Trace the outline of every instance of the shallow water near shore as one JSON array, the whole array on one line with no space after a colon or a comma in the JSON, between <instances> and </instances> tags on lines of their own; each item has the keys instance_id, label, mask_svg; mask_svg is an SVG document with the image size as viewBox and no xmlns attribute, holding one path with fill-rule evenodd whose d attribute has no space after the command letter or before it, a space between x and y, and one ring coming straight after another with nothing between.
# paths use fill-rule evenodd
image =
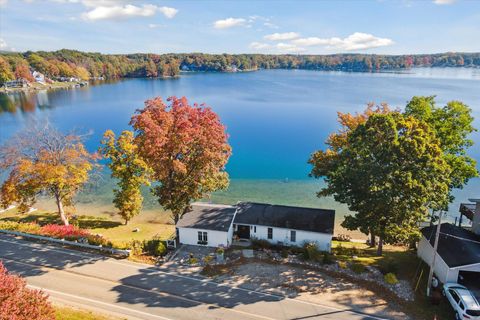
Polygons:
<instances>
[{"instance_id":1,"label":"shallow water near shore","mask_svg":"<svg viewBox=\"0 0 480 320\"><path fill-rule=\"evenodd\" d=\"M238 201L253 201L312 207L331 208L337 211L337 225L347 213L349 209L330 198L317 198L316 194L322 186L322 181L307 178L310 168L307 161L312 152L324 147L324 141L330 133L338 128L336 122L337 112L361 112L368 102L387 102L393 107L402 108L413 95L436 95L439 105L451 100L460 100L472 107L476 127L480 129L480 71L476 69L417 69L399 73L354 73L289 70L272 70L243 73L189 73L175 79L129 79L113 82L107 82L78 89L0 94L0 143L6 141L12 135L30 124L30 120L49 121L64 131L74 130L89 134L86 144L89 150L96 151L104 130L111 129L118 133L122 130L129 129L128 122L135 110L142 107L145 100L157 96L167 97L172 95L188 97L191 102L204 102L217 112L227 127L233 152L227 168L232 180L228 190L215 193L207 201L232 204ZM77 212L87 214L104 212L109 215L115 211L111 204L113 183L105 170L103 179L96 188L84 192L78 197ZM480 179L474 179L462 190L456 192L456 201L450 206L449 219L453 220L457 216L459 203L480 195ZM161 212L160 207L146 189L145 212ZM469 152L473 157L480 159L480 132L471 135L476 144ZM51 208L51 201L41 201L39 207Z\"/></svg>"}]
</instances>

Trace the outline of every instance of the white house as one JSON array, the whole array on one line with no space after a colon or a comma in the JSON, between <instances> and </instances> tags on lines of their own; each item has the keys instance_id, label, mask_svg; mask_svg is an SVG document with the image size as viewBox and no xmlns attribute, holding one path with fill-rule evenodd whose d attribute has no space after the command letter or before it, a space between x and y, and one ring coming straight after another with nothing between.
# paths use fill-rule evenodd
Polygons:
<instances>
[{"instance_id":1,"label":"white house","mask_svg":"<svg viewBox=\"0 0 480 320\"><path fill-rule=\"evenodd\" d=\"M201 245L214 247L221 246L227 247L231 245L234 237L241 239L264 239L274 244L302 246L306 242L315 242L321 250L330 251L333 233L335 210L328 210L245 202L232 206L197 203L192 205L192 210L184 215L177 224L177 240L180 244Z\"/></svg>"},{"instance_id":2,"label":"white house","mask_svg":"<svg viewBox=\"0 0 480 320\"><path fill-rule=\"evenodd\" d=\"M45 82L45 77L42 73L35 71L34 72L33 70L32 75L36 82L41 82L41 83Z\"/></svg>"},{"instance_id":3,"label":"white house","mask_svg":"<svg viewBox=\"0 0 480 320\"><path fill-rule=\"evenodd\" d=\"M453 282L464 282L461 280L476 279L477 286L480 282L480 236L466 229L447 223L442 223L440 229L440 234L436 258L434 268L434 272L437 277L442 283ZM421 230L422 236L419 242L417 252L418 256L430 266L433 258L433 249L437 225L433 226L427 227Z\"/></svg>"},{"instance_id":4,"label":"white house","mask_svg":"<svg viewBox=\"0 0 480 320\"><path fill-rule=\"evenodd\" d=\"M234 221L234 234L241 239L263 239L275 244L290 246L301 246L306 242L315 242L321 251L330 251L334 227L335 210L331 210L266 204L258 203L244 202L237 205L238 209Z\"/></svg>"},{"instance_id":5,"label":"white house","mask_svg":"<svg viewBox=\"0 0 480 320\"><path fill-rule=\"evenodd\" d=\"M236 211L236 207L225 205L219 205L203 203L194 203L191 210L185 214L176 224L176 231L177 243L181 244L198 245L202 245L212 247L220 247L218 246L228 247L232 243L233 231L233 221Z\"/></svg>"}]
</instances>

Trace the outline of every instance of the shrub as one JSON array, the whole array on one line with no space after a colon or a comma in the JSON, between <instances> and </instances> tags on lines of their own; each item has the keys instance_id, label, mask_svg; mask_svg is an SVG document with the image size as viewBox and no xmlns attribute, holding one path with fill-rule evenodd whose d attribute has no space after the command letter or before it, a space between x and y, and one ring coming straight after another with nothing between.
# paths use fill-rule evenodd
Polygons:
<instances>
[{"instance_id":1,"label":"shrub","mask_svg":"<svg viewBox=\"0 0 480 320\"><path fill-rule=\"evenodd\" d=\"M347 267L347 263L344 261L338 261L338 264L339 268L344 269L348 268Z\"/></svg>"},{"instance_id":2,"label":"shrub","mask_svg":"<svg viewBox=\"0 0 480 320\"><path fill-rule=\"evenodd\" d=\"M95 245L105 247L113 247L113 243L100 235L95 235L89 234L86 238L89 244L91 245Z\"/></svg>"},{"instance_id":3,"label":"shrub","mask_svg":"<svg viewBox=\"0 0 480 320\"><path fill-rule=\"evenodd\" d=\"M362 273L366 271L366 267L363 264L359 263L353 263L350 265L350 269L354 272L358 274Z\"/></svg>"},{"instance_id":4,"label":"shrub","mask_svg":"<svg viewBox=\"0 0 480 320\"><path fill-rule=\"evenodd\" d=\"M289 250L290 250L291 254L297 255L299 254L303 254L304 252L304 248L296 246L291 246Z\"/></svg>"},{"instance_id":5,"label":"shrub","mask_svg":"<svg viewBox=\"0 0 480 320\"><path fill-rule=\"evenodd\" d=\"M162 256L166 254L167 250L165 243L162 240L153 238L155 239L153 239L144 241L142 245L142 252L150 255L157 256Z\"/></svg>"},{"instance_id":6,"label":"shrub","mask_svg":"<svg viewBox=\"0 0 480 320\"><path fill-rule=\"evenodd\" d=\"M281 250L281 257L284 258L288 258L289 253L288 248L284 247Z\"/></svg>"},{"instance_id":7,"label":"shrub","mask_svg":"<svg viewBox=\"0 0 480 320\"><path fill-rule=\"evenodd\" d=\"M26 281L19 277L10 274L0 261L0 320L9 320L13 319L18 320L55 320L55 313L53 308L48 300L48 296L41 290L33 290L26 287Z\"/></svg>"},{"instance_id":8,"label":"shrub","mask_svg":"<svg viewBox=\"0 0 480 320\"><path fill-rule=\"evenodd\" d=\"M12 231L25 232L23 233L40 234L41 232L41 228L38 224L32 223L21 223L13 221L0 221L0 229Z\"/></svg>"},{"instance_id":9,"label":"shrub","mask_svg":"<svg viewBox=\"0 0 480 320\"><path fill-rule=\"evenodd\" d=\"M399 282L397 278L394 273L386 273L384 277L385 282L392 285L397 284Z\"/></svg>"},{"instance_id":10,"label":"shrub","mask_svg":"<svg viewBox=\"0 0 480 320\"><path fill-rule=\"evenodd\" d=\"M66 225L47 224L49 225L42 226L39 232L43 235L57 238L73 240L83 237L87 237L90 233L86 230L81 229L72 225L64 226Z\"/></svg>"},{"instance_id":11,"label":"shrub","mask_svg":"<svg viewBox=\"0 0 480 320\"><path fill-rule=\"evenodd\" d=\"M192 264L196 264L198 263L198 259L194 257L190 257L188 261L189 264L194 265Z\"/></svg>"},{"instance_id":12,"label":"shrub","mask_svg":"<svg viewBox=\"0 0 480 320\"><path fill-rule=\"evenodd\" d=\"M143 244L141 241L137 240L132 240L130 243L130 249L132 254L135 255L139 255L143 254Z\"/></svg>"},{"instance_id":13,"label":"shrub","mask_svg":"<svg viewBox=\"0 0 480 320\"><path fill-rule=\"evenodd\" d=\"M305 254L304 252L304 257L308 260L317 261L321 261L322 255L322 253L318 248L316 244L316 243L311 242L313 243L306 243L304 246Z\"/></svg>"},{"instance_id":14,"label":"shrub","mask_svg":"<svg viewBox=\"0 0 480 320\"><path fill-rule=\"evenodd\" d=\"M324 252L322 260L323 265L324 264L332 264L334 261L333 256L327 252Z\"/></svg>"},{"instance_id":15,"label":"shrub","mask_svg":"<svg viewBox=\"0 0 480 320\"><path fill-rule=\"evenodd\" d=\"M162 241L159 241L154 248L153 253L154 256L163 256L167 253L167 249L165 245Z\"/></svg>"},{"instance_id":16,"label":"shrub","mask_svg":"<svg viewBox=\"0 0 480 320\"><path fill-rule=\"evenodd\" d=\"M382 274L387 275L385 274L391 273L395 274L398 273L399 269L398 263L391 259L385 259L378 262L378 268Z\"/></svg>"},{"instance_id":17,"label":"shrub","mask_svg":"<svg viewBox=\"0 0 480 320\"><path fill-rule=\"evenodd\" d=\"M267 249L271 248L271 244L268 240L260 239L252 239L251 242L252 248L257 250L260 249Z\"/></svg>"},{"instance_id":18,"label":"shrub","mask_svg":"<svg viewBox=\"0 0 480 320\"><path fill-rule=\"evenodd\" d=\"M223 255L224 253L224 248L220 247L219 246L216 250L216 254Z\"/></svg>"},{"instance_id":19,"label":"shrub","mask_svg":"<svg viewBox=\"0 0 480 320\"><path fill-rule=\"evenodd\" d=\"M206 265L207 265L213 260L213 256L208 255L204 257L203 260Z\"/></svg>"}]
</instances>

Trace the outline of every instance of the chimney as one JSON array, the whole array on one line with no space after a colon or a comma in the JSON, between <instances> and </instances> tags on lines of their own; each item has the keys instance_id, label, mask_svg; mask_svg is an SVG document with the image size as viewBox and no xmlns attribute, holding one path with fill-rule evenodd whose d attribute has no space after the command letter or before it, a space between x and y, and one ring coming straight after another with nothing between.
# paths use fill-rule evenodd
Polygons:
<instances>
[{"instance_id":1,"label":"chimney","mask_svg":"<svg viewBox=\"0 0 480 320\"><path fill-rule=\"evenodd\" d=\"M468 200L476 204L476 206L473 218L472 225L472 230L475 234L480 235L480 199L478 198L476 199L470 199Z\"/></svg>"}]
</instances>

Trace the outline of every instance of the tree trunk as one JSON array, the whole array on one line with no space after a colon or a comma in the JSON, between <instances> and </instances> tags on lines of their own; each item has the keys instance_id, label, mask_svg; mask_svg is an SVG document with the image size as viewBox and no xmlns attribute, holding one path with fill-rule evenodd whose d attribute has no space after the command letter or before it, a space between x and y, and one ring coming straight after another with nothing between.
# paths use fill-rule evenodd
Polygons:
<instances>
[{"instance_id":1,"label":"tree trunk","mask_svg":"<svg viewBox=\"0 0 480 320\"><path fill-rule=\"evenodd\" d=\"M370 247L372 248L376 246L376 237L374 233L372 232L370 232Z\"/></svg>"},{"instance_id":2,"label":"tree trunk","mask_svg":"<svg viewBox=\"0 0 480 320\"><path fill-rule=\"evenodd\" d=\"M125 219L125 221L124 225L127 225L129 220L127 219Z\"/></svg>"},{"instance_id":3,"label":"tree trunk","mask_svg":"<svg viewBox=\"0 0 480 320\"><path fill-rule=\"evenodd\" d=\"M177 213L173 213L174 226L175 225L177 225L178 220L179 222L180 217L181 216Z\"/></svg>"},{"instance_id":4,"label":"tree trunk","mask_svg":"<svg viewBox=\"0 0 480 320\"><path fill-rule=\"evenodd\" d=\"M377 251L377 256L382 256L383 252L383 237L381 236L380 235L379 239Z\"/></svg>"},{"instance_id":5,"label":"tree trunk","mask_svg":"<svg viewBox=\"0 0 480 320\"><path fill-rule=\"evenodd\" d=\"M65 226L68 226L69 224L68 218L67 217L64 211L63 205L61 201L60 197L58 194L55 196L58 209L58 213L60 214L61 219Z\"/></svg>"}]
</instances>

